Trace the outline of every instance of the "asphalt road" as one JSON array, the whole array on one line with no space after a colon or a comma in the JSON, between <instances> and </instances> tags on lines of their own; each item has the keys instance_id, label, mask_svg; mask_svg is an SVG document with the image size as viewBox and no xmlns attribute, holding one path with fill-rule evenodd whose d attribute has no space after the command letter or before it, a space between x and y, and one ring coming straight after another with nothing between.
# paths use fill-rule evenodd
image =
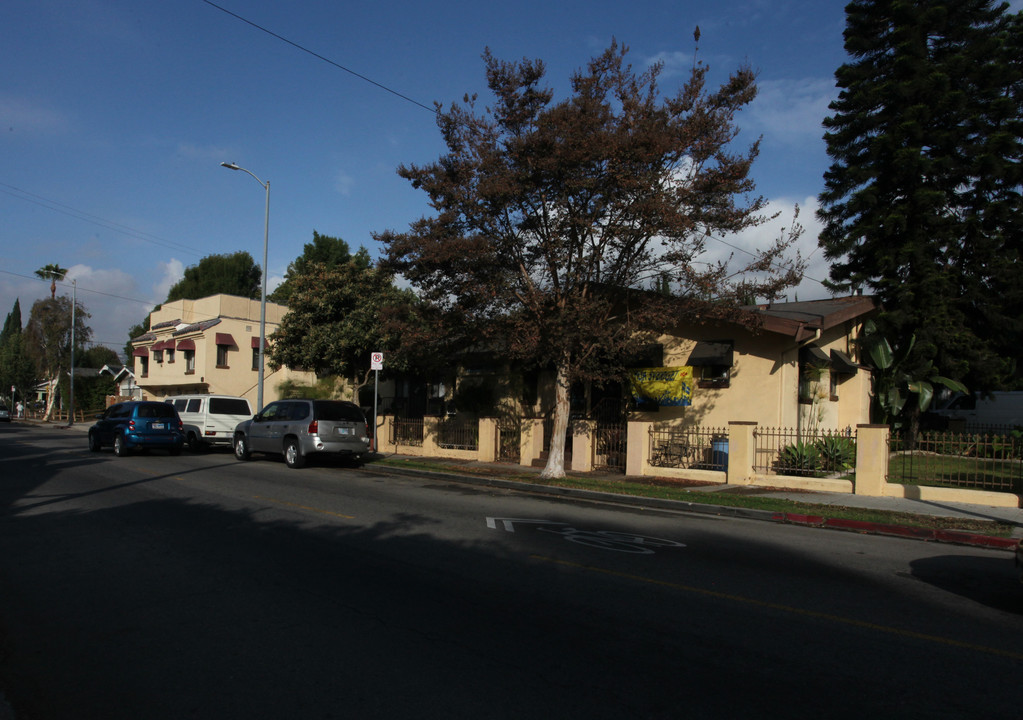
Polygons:
<instances>
[{"instance_id":1,"label":"asphalt road","mask_svg":"<svg viewBox=\"0 0 1023 720\"><path fill-rule=\"evenodd\" d=\"M275 459L241 463L226 451L174 457L158 452L125 458L87 452L84 434L14 425L0 428L0 684L22 720L77 718L698 718L753 717L1018 718L1023 697L1023 589L1016 580L1010 553L749 521L575 502L335 465L292 471Z\"/></svg>"}]
</instances>

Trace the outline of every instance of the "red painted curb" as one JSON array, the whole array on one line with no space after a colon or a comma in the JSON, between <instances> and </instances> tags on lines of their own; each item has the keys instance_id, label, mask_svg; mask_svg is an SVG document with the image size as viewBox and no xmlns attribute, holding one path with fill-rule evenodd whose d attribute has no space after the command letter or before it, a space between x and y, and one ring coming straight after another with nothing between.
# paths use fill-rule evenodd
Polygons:
<instances>
[{"instance_id":1,"label":"red painted curb","mask_svg":"<svg viewBox=\"0 0 1023 720\"><path fill-rule=\"evenodd\" d=\"M813 526L900 537L972 545L1009 550L1013 550L1021 540L1014 538L1005 538L948 530L938 530L851 520L789 513L776 513L772 518L777 521L808 526Z\"/></svg>"}]
</instances>

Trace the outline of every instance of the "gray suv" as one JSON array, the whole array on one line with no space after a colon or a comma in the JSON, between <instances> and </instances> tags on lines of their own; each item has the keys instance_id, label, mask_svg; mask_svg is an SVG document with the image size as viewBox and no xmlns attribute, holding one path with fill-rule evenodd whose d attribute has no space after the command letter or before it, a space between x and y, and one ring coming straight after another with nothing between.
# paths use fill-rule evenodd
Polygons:
<instances>
[{"instance_id":1,"label":"gray suv","mask_svg":"<svg viewBox=\"0 0 1023 720\"><path fill-rule=\"evenodd\" d=\"M343 401L304 399L288 399L270 403L250 420L239 423L235 429L233 444L235 455L239 460L249 460L253 452L282 454L288 468L302 468L309 456L320 453L342 454L358 461L369 449L368 426L362 410L355 404Z\"/></svg>"}]
</instances>

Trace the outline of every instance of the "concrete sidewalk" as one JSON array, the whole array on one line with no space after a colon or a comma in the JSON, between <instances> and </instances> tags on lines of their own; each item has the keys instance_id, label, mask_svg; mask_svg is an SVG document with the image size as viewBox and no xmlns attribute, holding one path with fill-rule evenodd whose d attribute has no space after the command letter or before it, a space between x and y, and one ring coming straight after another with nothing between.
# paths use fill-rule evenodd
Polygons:
<instances>
[{"instance_id":1,"label":"concrete sidewalk","mask_svg":"<svg viewBox=\"0 0 1023 720\"><path fill-rule=\"evenodd\" d=\"M783 499L813 505L877 510L946 518L958 518L1005 523L1014 526L1012 538L991 537L958 531L940 531L829 518L825 510L813 515L745 509L710 503L660 499L531 484L527 476L540 474L541 469L505 463L485 463L413 456L389 455L388 460L407 461L419 467L405 469L390 463L383 467L413 474L452 476L463 482L496 486L554 495L673 510L745 517L755 519L958 543L1012 549L1023 536L1023 509L956 503L939 503L901 498L859 496L843 493L774 490L756 486L702 485L685 487L686 491L696 493L750 495ZM606 477L610 480L651 481L648 477L634 478L612 473L569 473L570 476ZM422 470L423 465L434 467Z\"/></svg>"}]
</instances>

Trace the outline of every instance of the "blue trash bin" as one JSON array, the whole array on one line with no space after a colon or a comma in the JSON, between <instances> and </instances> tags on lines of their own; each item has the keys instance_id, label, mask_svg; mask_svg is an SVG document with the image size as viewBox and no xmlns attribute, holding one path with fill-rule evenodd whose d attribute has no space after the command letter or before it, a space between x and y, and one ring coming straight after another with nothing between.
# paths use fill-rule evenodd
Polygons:
<instances>
[{"instance_id":1,"label":"blue trash bin","mask_svg":"<svg viewBox=\"0 0 1023 720\"><path fill-rule=\"evenodd\" d=\"M713 438L711 444L711 464L714 470L727 471L728 464L729 440L725 437Z\"/></svg>"}]
</instances>

